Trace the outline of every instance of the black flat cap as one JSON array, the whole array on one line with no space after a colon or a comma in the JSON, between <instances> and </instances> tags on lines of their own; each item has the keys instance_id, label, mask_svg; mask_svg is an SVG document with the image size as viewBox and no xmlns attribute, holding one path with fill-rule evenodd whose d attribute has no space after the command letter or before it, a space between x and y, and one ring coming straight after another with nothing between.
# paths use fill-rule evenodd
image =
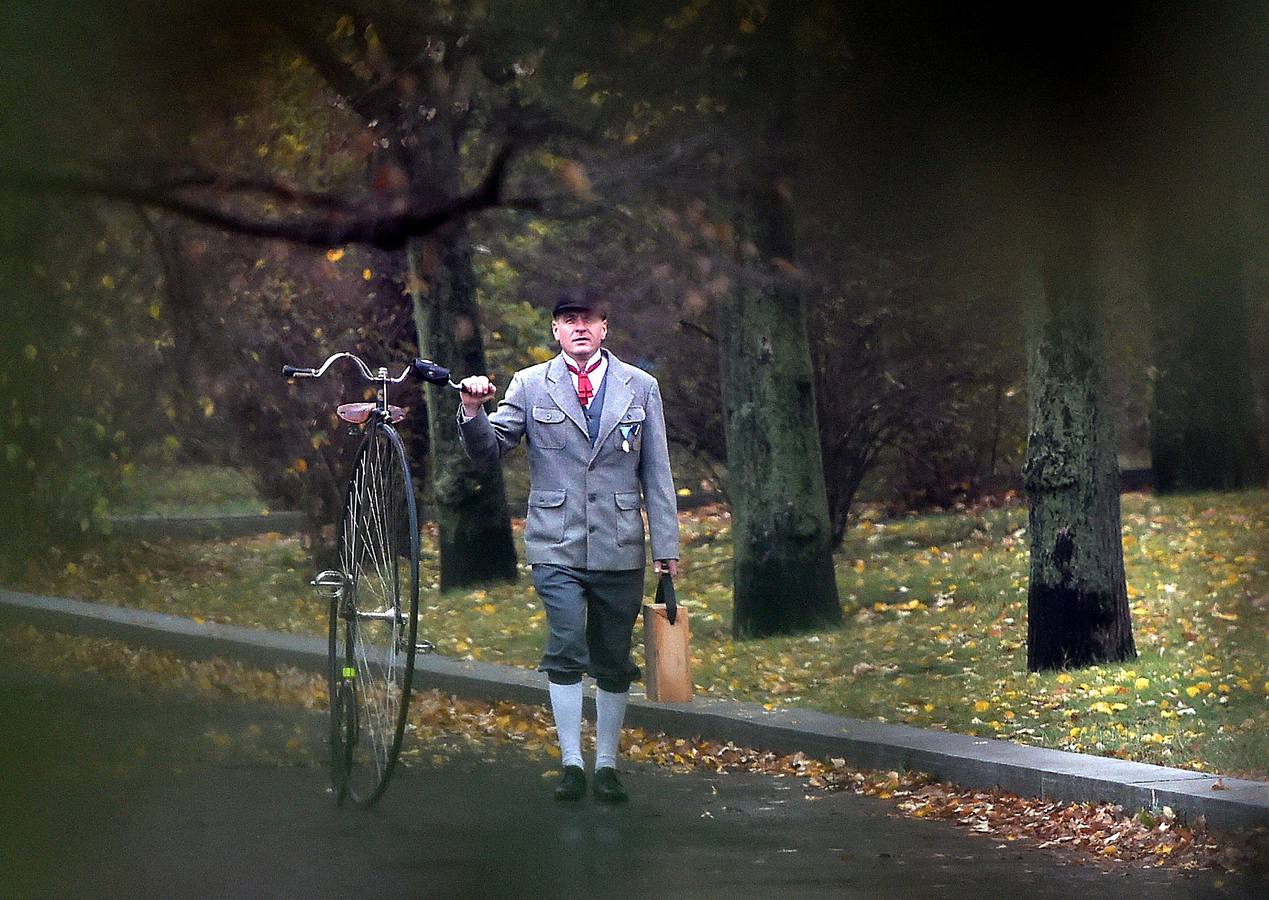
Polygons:
<instances>
[{"instance_id":1,"label":"black flat cap","mask_svg":"<svg viewBox=\"0 0 1269 900\"><path fill-rule=\"evenodd\" d=\"M608 311L607 302L599 291L591 287L579 287L566 290L559 297L553 309L552 316L556 317L567 311L593 311L599 314L602 318L606 319Z\"/></svg>"}]
</instances>

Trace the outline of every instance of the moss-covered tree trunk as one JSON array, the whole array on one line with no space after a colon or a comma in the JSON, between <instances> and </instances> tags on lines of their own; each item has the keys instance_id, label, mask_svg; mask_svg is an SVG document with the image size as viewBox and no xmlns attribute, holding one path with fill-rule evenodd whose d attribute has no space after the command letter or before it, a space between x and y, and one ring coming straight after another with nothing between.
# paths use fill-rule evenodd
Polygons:
<instances>
[{"instance_id":1,"label":"moss-covered tree trunk","mask_svg":"<svg viewBox=\"0 0 1269 900\"><path fill-rule=\"evenodd\" d=\"M517 561L502 472L499 466L478 469L468 461L459 442L455 416L458 404L457 394L447 388L428 386L425 390L427 397L431 476L439 530L440 584L442 591L495 580L514 580L517 575ZM415 322L422 354L452 369L456 377L487 371L476 300L476 286L466 228L460 226L439 240L417 240L408 247Z\"/></svg>"},{"instance_id":2,"label":"moss-covered tree trunk","mask_svg":"<svg viewBox=\"0 0 1269 900\"><path fill-rule=\"evenodd\" d=\"M832 544L817 419L804 299L794 281L774 277L765 284L741 284L722 308L720 354L734 551L734 633L739 637L758 637L839 624L842 620L832 559ZM773 272L794 259L792 204L787 184L775 176L745 192L750 204L740 218L740 245L752 244Z\"/></svg>"},{"instance_id":3,"label":"moss-covered tree trunk","mask_svg":"<svg viewBox=\"0 0 1269 900\"><path fill-rule=\"evenodd\" d=\"M1263 484L1267 473L1263 450L1258 443L1248 345L1252 319L1243 269L1244 256L1236 204L1218 187L1221 179L1212 179L1206 198L1200 190L1175 192L1155 206L1151 230L1152 322L1155 379L1150 420L1154 484L1159 491L1239 489Z\"/></svg>"},{"instance_id":4,"label":"moss-covered tree trunk","mask_svg":"<svg viewBox=\"0 0 1269 900\"><path fill-rule=\"evenodd\" d=\"M1112 429L1104 403L1102 352L1098 324L1099 304L1092 272L1091 216L1074 216L1061 223L1062 237L1054 242L1031 289L1031 319L1028 337L1029 440L1023 474L1029 503L1030 581L1028 595L1028 670L1035 671L1123 660L1135 657L1123 559L1117 466Z\"/></svg>"}]
</instances>

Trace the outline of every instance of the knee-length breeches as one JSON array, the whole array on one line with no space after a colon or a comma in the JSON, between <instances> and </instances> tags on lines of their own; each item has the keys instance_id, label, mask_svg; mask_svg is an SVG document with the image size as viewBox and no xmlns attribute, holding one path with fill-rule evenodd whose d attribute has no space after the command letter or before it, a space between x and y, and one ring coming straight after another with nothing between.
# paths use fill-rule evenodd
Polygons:
<instances>
[{"instance_id":1,"label":"knee-length breeches","mask_svg":"<svg viewBox=\"0 0 1269 900\"><path fill-rule=\"evenodd\" d=\"M585 673L591 675L603 690L622 693L642 674L630 658L632 631L642 605L644 570L601 571L546 564L533 565L535 588L545 608L549 633L540 669L556 684L576 684Z\"/></svg>"}]
</instances>

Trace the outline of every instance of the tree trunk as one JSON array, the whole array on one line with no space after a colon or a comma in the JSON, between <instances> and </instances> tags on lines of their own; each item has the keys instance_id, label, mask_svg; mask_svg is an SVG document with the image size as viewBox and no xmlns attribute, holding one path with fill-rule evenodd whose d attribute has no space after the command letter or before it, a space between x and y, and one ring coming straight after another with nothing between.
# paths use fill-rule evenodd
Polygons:
<instances>
[{"instance_id":1,"label":"tree trunk","mask_svg":"<svg viewBox=\"0 0 1269 900\"><path fill-rule=\"evenodd\" d=\"M1243 270L1242 243L1235 202L1216 187L1221 180L1213 178L1212 197L1199 199L1198 191L1180 191L1155 208L1152 225L1152 299L1155 379L1150 424L1150 437L1155 486L1159 491L1228 490L1263 485L1266 475L1265 458L1258 444L1249 356L1250 311Z\"/></svg>"},{"instance_id":2,"label":"tree trunk","mask_svg":"<svg viewBox=\"0 0 1269 900\"><path fill-rule=\"evenodd\" d=\"M516 580L517 560L501 466L478 469L463 454L455 418L459 397L447 388L427 386L430 463L439 534L440 588L444 591L497 580ZM427 197L434 206L459 198L464 188L464 163L461 150L468 122L468 108L474 81L480 77L477 58L451 46L422 66L422 82L401 83L402 98L394 133L411 135L398 149L414 198ZM457 220L407 245L410 289L420 352L462 376L487 372L477 301L477 288L466 221ZM423 109L434 103L435 118L430 120Z\"/></svg>"},{"instance_id":3,"label":"tree trunk","mask_svg":"<svg viewBox=\"0 0 1269 900\"><path fill-rule=\"evenodd\" d=\"M170 351L165 354L174 376L173 403L176 424L182 437L182 453L187 461L201 463L216 461L216 455L209 452L203 418L196 406L197 387L195 354L206 341L200 324L206 319L200 290L190 266L182 240L184 226L175 223L158 221L153 213L142 211L140 216L150 235L163 273L167 311L166 318L173 340Z\"/></svg>"},{"instance_id":4,"label":"tree trunk","mask_svg":"<svg viewBox=\"0 0 1269 900\"><path fill-rule=\"evenodd\" d=\"M740 285L724 308L722 319L721 368L734 550L734 634L739 637L758 637L838 624L842 621L832 557L832 544L816 411L804 299L800 288L776 277L770 286ZM748 235L764 260L793 260L793 227L787 187L772 180L755 186Z\"/></svg>"},{"instance_id":5,"label":"tree trunk","mask_svg":"<svg viewBox=\"0 0 1269 900\"><path fill-rule=\"evenodd\" d=\"M1135 654L1123 561L1117 466L1111 425L1104 403L1101 349L1097 320L1099 305L1092 274L1091 215L1079 215L1059 224L1062 234L1045 259L1040 283L1033 286L1032 318L1028 334L1029 439L1023 474L1029 502L1030 580L1028 595L1028 670L1035 671L1134 659Z\"/></svg>"},{"instance_id":6,"label":"tree trunk","mask_svg":"<svg viewBox=\"0 0 1269 900\"><path fill-rule=\"evenodd\" d=\"M1167 16L1171 27L1154 42L1157 56L1154 103L1145 109L1150 154L1146 159L1151 188L1148 230L1155 379L1150 415L1150 438L1155 484L1158 491L1225 490L1265 484L1267 447L1258 443L1250 342L1263 292L1252 287L1256 256L1264 246L1265 159L1269 151L1269 134L1263 126L1269 113L1269 95L1263 75L1268 62L1262 27L1251 27L1247 13L1256 8L1256 24L1263 26L1263 4L1215 4L1207 8L1192 7L1181 17Z\"/></svg>"},{"instance_id":7,"label":"tree trunk","mask_svg":"<svg viewBox=\"0 0 1269 900\"><path fill-rule=\"evenodd\" d=\"M430 465L439 532L440 586L442 591L498 580L516 580L517 562L501 467L477 469L466 457L459 442L456 423L457 395L447 388L427 386ZM476 302L476 288L466 227L462 225L439 240L424 239L411 242L408 251L414 317L422 354L452 369L456 377L487 371Z\"/></svg>"}]
</instances>

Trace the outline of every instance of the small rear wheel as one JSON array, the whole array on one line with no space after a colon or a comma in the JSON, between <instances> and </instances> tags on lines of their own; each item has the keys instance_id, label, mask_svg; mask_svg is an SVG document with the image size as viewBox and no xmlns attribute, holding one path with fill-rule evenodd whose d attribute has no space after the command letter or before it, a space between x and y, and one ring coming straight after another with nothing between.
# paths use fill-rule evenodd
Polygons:
<instances>
[{"instance_id":1,"label":"small rear wheel","mask_svg":"<svg viewBox=\"0 0 1269 900\"><path fill-rule=\"evenodd\" d=\"M390 425L375 420L370 425L358 453L340 525L338 564L344 578L343 597L337 602L331 623L330 650L332 699L339 693L335 677L352 688L356 727L341 726L347 739L346 791L359 806L372 806L384 792L398 757L407 717L416 650L418 603L419 530L412 482L400 437Z\"/></svg>"}]
</instances>

